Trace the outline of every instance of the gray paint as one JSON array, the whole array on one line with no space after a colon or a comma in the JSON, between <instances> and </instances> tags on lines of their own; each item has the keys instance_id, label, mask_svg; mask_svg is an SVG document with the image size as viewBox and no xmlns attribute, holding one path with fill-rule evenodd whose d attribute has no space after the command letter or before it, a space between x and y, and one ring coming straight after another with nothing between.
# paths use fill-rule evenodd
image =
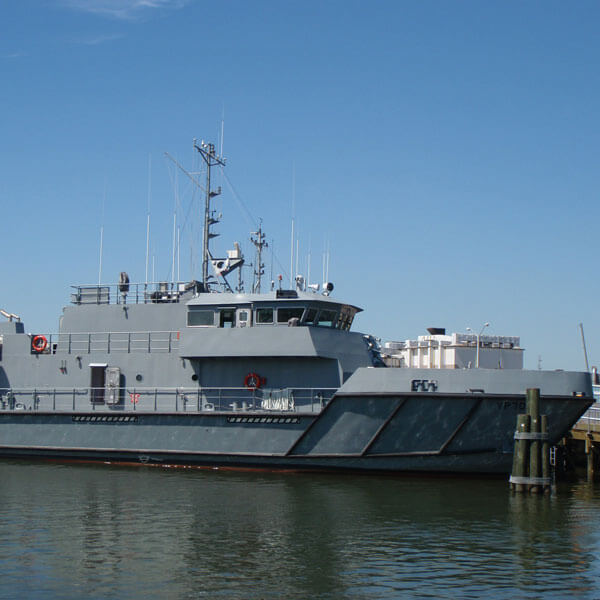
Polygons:
<instances>
[{"instance_id":1,"label":"gray paint","mask_svg":"<svg viewBox=\"0 0 600 600\"><path fill-rule=\"evenodd\" d=\"M52 337L47 353L31 352L31 335L25 334L22 323L1 323L2 353L0 360L0 454L16 456L35 455L121 460L312 469L417 470L472 472L505 472L510 468L515 417L522 410L527 387L542 389L542 408L549 416L552 440L559 439L591 402L591 383L588 374L534 371L402 369L371 368L372 357L362 334L330 328L279 324L238 328L187 327L187 305L223 306L298 305L306 302L359 309L319 295L299 293L297 299L277 299L275 292L257 295L187 293L178 302L138 304L80 304L64 308L58 336ZM90 390L91 364L117 368L122 387L114 405L92 403ZM252 371L264 379L260 391L244 389L244 378ZM284 411L277 402L289 402Z\"/></svg>"},{"instance_id":2,"label":"gray paint","mask_svg":"<svg viewBox=\"0 0 600 600\"><path fill-rule=\"evenodd\" d=\"M399 390L411 391L413 381L436 381L436 392L463 393L478 389L488 394L525 394L527 388L539 388L542 395L570 396L575 394L592 397L591 379L589 373L579 372L527 370L477 369L454 370L444 369L389 368L385 369L360 368L352 376L341 388L339 393L392 393Z\"/></svg>"}]
</instances>

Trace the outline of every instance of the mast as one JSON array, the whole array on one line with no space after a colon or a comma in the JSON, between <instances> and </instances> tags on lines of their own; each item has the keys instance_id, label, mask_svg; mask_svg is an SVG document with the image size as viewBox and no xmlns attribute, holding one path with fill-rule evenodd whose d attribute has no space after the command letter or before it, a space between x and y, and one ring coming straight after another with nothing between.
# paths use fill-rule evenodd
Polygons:
<instances>
[{"instance_id":1,"label":"mast","mask_svg":"<svg viewBox=\"0 0 600 600\"><path fill-rule=\"evenodd\" d=\"M199 146L194 139L194 148L199 152L207 166L205 197L204 226L203 241L202 278L202 282L206 287L208 280L208 267L211 256L209 246L210 239L219 234L213 234L210 230L211 226L219 222L211 211L210 204L211 199L221 193L221 187L214 191L211 190L211 168L214 166L225 166L225 159L216 154L214 144L202 141Z\"/></svg>"},{"instance_id":2,"label":"mast","mask_svg":"<svg viewBox=\"0 0 600 600\"><path fill-rule=\"evenodd\" d=\"M265 235L262 231L262 219L261 221L258 230L252 233L257 238L251 237L250 240L256 247L256 256L254 273L255 281L253 287L253 293L261 293L261 278L264 273L264 264L262 261L262 252L263 248L268 247L268 244L265 240Z\"/></svg>"}]
</instances>

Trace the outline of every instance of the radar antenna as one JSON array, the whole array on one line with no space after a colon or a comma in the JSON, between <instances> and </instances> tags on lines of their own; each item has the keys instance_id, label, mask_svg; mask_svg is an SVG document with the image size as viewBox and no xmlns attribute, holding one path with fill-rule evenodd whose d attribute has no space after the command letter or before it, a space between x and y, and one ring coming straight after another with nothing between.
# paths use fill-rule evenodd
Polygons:
<instances>
[{"instance_id":1,"label":"radar antenna","mask_svg":"<svg viewBox=\"0 0 600 600\"><path fill-rule=\"evenodd\" d=\"M222 193L220 187L215 190L211 190L211 170L213 166L225 166L225 159L216 154L214 144L202 141L199 146L194 139L194 148L199 152L207 167L205 195L205 206L204 223L203 246L202 273L202 281L206 287L208 283L208 267L211 257L209 245L210 239L218 235L211 232L211 226L219 222L219 219L210 207L210 202L212 198Z\"/></svg>"}]
</instances>

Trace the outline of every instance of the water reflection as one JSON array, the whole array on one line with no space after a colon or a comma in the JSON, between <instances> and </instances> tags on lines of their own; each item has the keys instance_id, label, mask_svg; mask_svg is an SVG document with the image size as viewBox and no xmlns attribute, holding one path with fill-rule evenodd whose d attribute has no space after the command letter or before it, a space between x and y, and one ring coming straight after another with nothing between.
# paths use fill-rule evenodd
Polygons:
<instances>
[{"instance_id":1,"label":"water reflection","mask_svg":"<svg viewBox=\"0 0 600 600\"><path fill-rule=\"evenodd\" d=\"M21 598L308 598L394 598L400 595L426 597L532 597L597 596L600 503L596 489L585 484L559 490L556 495L543 497L511 496L504 481L429 479L362 476L238 473L1 462L0 467L0 562L4 576L0 581L0 597Z\"/></svg>"}]
</instances>

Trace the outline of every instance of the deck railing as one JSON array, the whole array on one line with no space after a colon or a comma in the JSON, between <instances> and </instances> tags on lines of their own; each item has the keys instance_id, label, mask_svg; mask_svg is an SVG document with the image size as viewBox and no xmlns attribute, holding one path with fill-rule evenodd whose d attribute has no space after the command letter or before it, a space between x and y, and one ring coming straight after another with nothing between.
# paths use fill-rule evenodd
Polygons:
<instances>
[{"instance_id":1,"label":"deck railing","mask_svg":"<svg viewBox=\"0 0 600 600\"><path fill-rule=\"evenodd\" d=\"M193 281L191 282L162 282L140 283L127 283L126 287L122 284L86 285L72 286L71 304L135 304L158 303L170 303L179 302L182 295L189 291L199 291L203 288L199 282Z\"/></svg>"},{"instance_id":2,"label":"deck railing","mask_svg":"<svg viewBox=\"0 0 600 600\"><path fill-rule=\"evenodd\" d=\"M59 333L43 335L47 342L45 347L41 352L31 349L36 354L70 354L113 353L117 352L128 353L170 353L179 349L180 331L150 331L148 332L104 332L82 333Z\"/></svg>"},{"instance_id":3,"label":"deck railing","mask_svg":"<svg viewBox=\"0 0 600 600\"><path fill-rule=\"evenodd\" d=\"M293 388L249 390L243 387L149 388L93 388L7 388L0 390L0 412L32 411L37 412L71 412L82 413L97 412L105 414L175 412L192 412L199 413L260 411L266 414L276 412L320 412L335 393L336 388Z\"/></svg>"}]
</instances>

